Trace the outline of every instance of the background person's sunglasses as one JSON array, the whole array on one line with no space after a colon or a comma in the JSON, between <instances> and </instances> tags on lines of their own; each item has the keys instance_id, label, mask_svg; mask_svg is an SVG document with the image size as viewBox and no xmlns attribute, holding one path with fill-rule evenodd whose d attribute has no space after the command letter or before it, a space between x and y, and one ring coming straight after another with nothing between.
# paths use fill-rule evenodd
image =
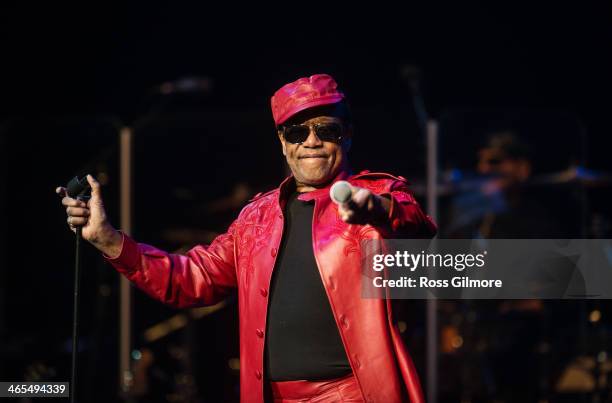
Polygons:
<instances>
[{"instance_id":1,"label":"background person's sunglasses","mask_svg":"<svg viewBox=\"0 0 612 403\"><path fill-rule=\"evenodd\" d=\"M293 144L300 144L306 141L310 133L310 128L312 127L317 137L322 141L337 142L341 140L344 133L342 125L335 123L318 123L320 124L305 125L305 124L286 126L282 126L282 134L286 141Z\"/></svg>"}]
</instances>

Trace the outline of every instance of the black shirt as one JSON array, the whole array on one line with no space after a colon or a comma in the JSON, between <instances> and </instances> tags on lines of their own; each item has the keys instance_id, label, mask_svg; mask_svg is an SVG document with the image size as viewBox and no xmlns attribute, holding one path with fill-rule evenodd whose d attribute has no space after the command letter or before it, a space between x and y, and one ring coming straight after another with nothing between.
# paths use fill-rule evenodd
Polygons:
<instances>
[{"instance_id":1,"label":"black shirt","mask_svg":"<svg viewBox=\"0 0 612 403\"><path fill-rule=\"evenodd\" d=\"M299 193L294 193L288 199L285 211L286 218L282 244L277 259L270 287L265 354L267 377L270 381L305 380L317 380L337 378L346 375L351 370L314 256L312 238L312 225L314 201L305 202L296 199Z\"/></svg>"}]
</instances>

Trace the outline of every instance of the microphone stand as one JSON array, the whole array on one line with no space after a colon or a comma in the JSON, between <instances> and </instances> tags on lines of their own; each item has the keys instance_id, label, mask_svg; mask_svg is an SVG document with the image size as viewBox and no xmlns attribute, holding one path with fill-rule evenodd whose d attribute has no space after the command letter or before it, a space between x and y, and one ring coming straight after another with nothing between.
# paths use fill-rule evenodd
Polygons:
<instances>
[{"instance_id":1,"label":"microphone stand","mask_svg":"<svg viewBox=\"0 0 612 403\"><path fill-rule=\"evenodd\" d=\"M401 71L401 76L409 88L412 98L414 110L418 126L425 140L427 156L427 196L426 201L428 214L436 221L438 217L438 165L438 123L429 116L421 90L421 72L419 68L413 65L405 65ZM426 300L426 332L427 338L425 355L426 367L426 401L430 403L437 403L438 397L438 301L433 297Z\"/></svg>"},{"instance_id":2,"label":"microphone stand","mask_svg":"<svg viewBox=\"0 0 612 403\"><path fill-rule=\"evenodd\" d=\"M76 403L77 385L78 344L78 329L79 307L79 297L81 274L81 255L82 233L82 226L76 227L75 250L74 292L73 303L73 317L72 340L71 374L70 389L70 403ZM82 201L88 201L90 188L86 178L79 180L77 176L67 184L66 191L69 196Z\"/></svg>"},{"instance_id":3,"label":"microphone stand","mask_svg":"<svg viewBox=\"0 0 612 403\"><path fill-rule=\"evenodd\" d=\"M78 333L79 301L79 294L81 275L81 254L80 254L82 235L82 228L77 226L76 231L75 256L74 286L73 309L72 349L71 366L71 380L70 387L71 385L70 402L72 403L76 403L77 366L78 344Z\"/></svg>"}]
</instances>

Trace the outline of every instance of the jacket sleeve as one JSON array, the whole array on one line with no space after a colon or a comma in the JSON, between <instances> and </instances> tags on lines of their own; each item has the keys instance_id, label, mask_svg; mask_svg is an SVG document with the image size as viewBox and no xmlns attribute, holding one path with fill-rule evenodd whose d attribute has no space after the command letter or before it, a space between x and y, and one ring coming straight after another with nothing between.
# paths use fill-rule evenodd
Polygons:
<instances>
[{"instance_id":1,"label":"jacket sleeve","mask_svg":"<svg viewBox=\"0 0 612 403\"><path fill-rule=\"evenodd\" d=\"M120 255L115 258L103 257L121 273L137 286L152 297L166 304L179 308L209 305L218 302L228 295L237 284L235 265L234 233L236 222L234 222L225 234L219 235L209 246L197 245L184 255L172 254L161 250L147 244L137 243L130 237L123 233L123 243Z\"/></svg>"},{"instance_id":2,"label":"jacket sleeve","mask_svg":"<svg viewBox=\"0 0 612 403\"><path fill-rule=\"evenodd\" d=\"M425 214L409 189L405 181L393 181L389 190L381 195L389 198L391 202L388 219L388 221L381 230L382 235L386 238L431 238L437 234L437 226L434 222L431 217Z\"/></svg>"}]
</instances>

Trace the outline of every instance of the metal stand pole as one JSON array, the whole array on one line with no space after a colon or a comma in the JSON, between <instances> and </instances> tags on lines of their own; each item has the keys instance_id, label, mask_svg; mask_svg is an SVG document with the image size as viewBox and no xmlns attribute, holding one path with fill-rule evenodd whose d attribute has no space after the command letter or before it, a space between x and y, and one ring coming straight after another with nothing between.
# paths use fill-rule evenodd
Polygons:
<instances>
[{"instance_id":1,"label":"metal stand pole","mask_svg":"<svg viewBox=\"0 0 612 403\"><path fill-rule=\"evenodd\" d=\"M77 387L78 341L79 294L81 273L80 267L81 265L81 256L80 252L81 248L82 232L82 228L77 226L76 231L75 260L74 289L73 308L73 318L72 341L71 373L71 380L70 385L71 389L70 396L70 403L76 403Z\"/></svg>"},{"instance_id":2,"label":"metal stand pole","mask_svg":"<svg viewBox=\"0 0 612 403\"><path fill-rule=\"evenodd\" d=\"M437 312L438 303L436 299L432 298L427 300L426 311L426 335L427 333L426 357L427 391L426 389L427 402L432 403L437 403L438 375L438 335ZM437 197L438 191L437 187L438 167L438 126L437 122L433 120L428 120L426 128L427 162L427 213L437 222Z\"/></svg>"},{"instance_id":3,"label":"metal stand pole","mask_svg":"<svg viewBox=\"0 0 612 403\"><path fill-rule=\"evenodd\" d=\"M133 382L133 377L130 366L130 358L132 343L131 325L132 307L132 295L130 281L121 275L120 280L120 290L119 313L120 317L119 338L119 377L120 389L123 394L129 392ZM119 140L120 150L120 222L121 228L126 234L130 235L132 231L132 199L131 195L132 183L132 156L133 134L132 128L125 127L120 130Z\"/></svg>"},{"instance_id":4,"label":"metal stand pole","mask_svg":"<svg viewBox=\"0 0 612 403\"><path fill-rule=\"evenodd\" d=\"M411 92L417 123L426 140L427 156L427 197L426 204L428 214L437 222L437 203L438 191L437 187L438 171L438 126L435 120L430 119L421 91L421 71L417 66L407 65L402 68L401 75L406 82ZM438 369L438 340L437 309L438 305L436 299L428 299L426 303L426 378L427 382L426 397L428 403L437 403L437 397L438 381L437 377Z\"/></svg>"}]
</instances>

